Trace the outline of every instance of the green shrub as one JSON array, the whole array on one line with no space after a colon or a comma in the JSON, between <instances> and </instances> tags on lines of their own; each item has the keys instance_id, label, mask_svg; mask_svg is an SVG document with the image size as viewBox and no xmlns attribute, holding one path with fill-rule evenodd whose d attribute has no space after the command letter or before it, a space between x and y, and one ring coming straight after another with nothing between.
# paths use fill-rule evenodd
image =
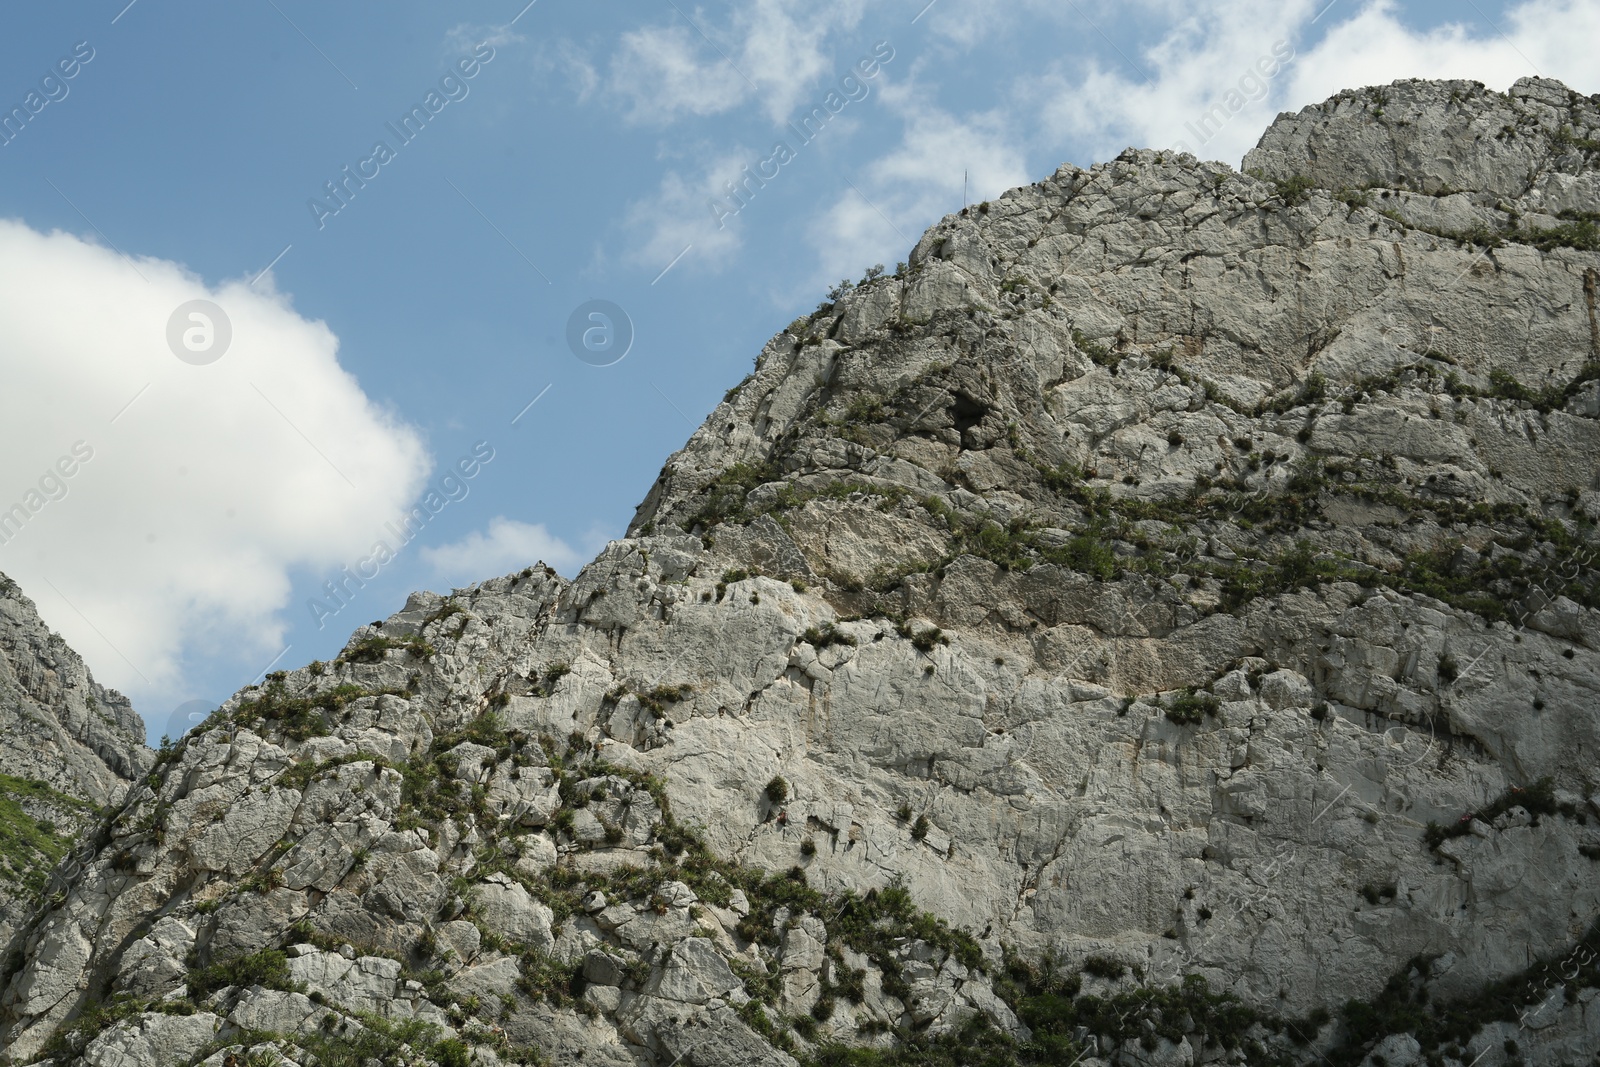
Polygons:
<instances>
[{"instance_id":1,"label":"green shrub","mask_svg":"<svg viewBox=\"0 0 1600 1067\"><path fill-rule=\"evenodd\" d=\"M1126 964L1114 958L1097 955L1090 955L1081 966L1081 972L1112 981L1119 980L1127 971Z\"/></svg>"},{"instance_id":2,"label":"green shrub","mask_svg":"<svg viewBox=\"0 0 1600 1067\"><path fill-rule=\"evenodd\" d=\"M297 740L326 735L330 729L328 714L337 713L350 703L363 697L396 692L388 689L375 690L348 683L341 684L330 690L303 697L289 697L283 678L274 678L252 699L241 703L232 716L235 721L247 723L259 718L276 727L287 737Z\"/></svg>"},{"instance_id":3,"label":"green shrub","mask_svg":"<svg viewBox=\"0 0 1600 1067\"><path fill-rule=\"evenodd\" d=\"M1527 243L1546 252L1565 247L1586 252L1600 251L1600 229L1592 218L1560 223L1555 227L1533 230L1529 235Z\"/></svg>"},{"instance_id":4,"label":"green shrub","mask_svg":"<svg viewBox=\"0 0 1600 1067\"><path fill-rule=\"evenodd\" d=\"M557 662L549 665L539 673L530 690L531 695L542 698L546 698L553 695L560 680L572 672L569 665L563 662Z\"/></svg>"},{"instance_id":5,"label":"green shrub","mask_svg":"<svg viewBox=\"0 0 1600 1067\"><path fill-rule=\"evenodd\" d=\"M1080 488L1083 478L1083 472L1077 464L1063 463L1053 467L1037 467L1042 484L1053 493L1068 494Z\"/></svg>"},{"instance_id":6,"label":"green shrub","mask_svg":"<svg viewBox=\"0 0 1600 1067\"><path fill-rule=\"evenodd\" d=\"M852 397L845 409L844 418L847 423L856 425L880 423L886 418L886 412L882 398L872 393L863 393Z\"/></svg>"},{"instance_id":7,"label":"green shrub","mask_svg":"<svg viewBox=\"0 0 1600 1067\"><path fill-rule=\"evenodd\" d=\"M1180 725L1196 725L1202 722L1205 717L1215 715L1220 706L1220 699L1209 693L1198 692L1191 688L1184 691L1165 708L1165 715L1171 721Z\"/></svg>"},{"instance_id":8,"label":"green shrub","mask_svg":"<svg viewBox=\"0 0 1600 1067\"><path fill-rule=\"evenodd\" d=\"M1114 353L1104 345L1090 338L1073 327L1071 334L1074 346L1090 358L1095 364L1107 367L1115 371L1121 360L1121 356Z\"/></svg>"},{"instance_id":9,"label":"green shrub","mask_svg":"<svg viewBox=\"0 0 1600 1067\"><path fill-rule=\"evenodd\" d=\"M1285 179L1273 179L1275 194L1291 206L1306 202L1316 187L1314 182L1308 176L1294 175Z\"/></svg>"},{"instance_id":10,"label":"green shrub","mask_svg":"<svg viewBox=\"0 0 1600 1067\"><path fill-rule=\"evenodd\" d=\"M659 685L647 692L637 694L637 698L642 706L658 718L665 717L667 705L688 699L694 692L694 686L689 684L673 685Z\"/></svg>"},{"instance_id":11,"label":"green shrub","mask_svg":"<svg viewBox=\"0 0 1600 1067\"><path fill-rule=\"evenodd\" d=\"M736 463L720 474L701 491L702 501L700 508L684 524L685 529L692 532L698 527L709 528L727 521L739 522L750 518L747 501L749 493L762 484L774 480L778 472L771 466L754 466L744 463Z\"/></svg>"},{"instance_id":12,"label":"green shrub","mask_svg":"<svg viewBox=\"0 0 1600 1067\"><path fill-rule=\"evenodd\" d=\"M415 633L394 639L381 634L363 636L352 648L340 654L337 661L364 664L380 663L384 660L388 651L397 649L406 651L416 658L432 658L436 653L435 648Z\"/></svg>"},{"instance_id":13,"label":"green shrub","mask_svg":"<svg viewBox=\"0 0 1600 1067\"><path fill-rule=\"evenodd\" d=\"M470 1067L472 1060L471 1048L459 1038L449 1038L440 1041L432 1047L432 1055L441 1067Z\"/></svg>"},{"instance_id":14,"label":"green shrub","mask_svg":"<svg viewBox=\"0 0 1600 1067\"><path fill-rule=\"evenodd\" d=\"M191 969L185 978L190 1001L199 1002L214 992L227 986L250 987L256 986L278 990L292 990L294 986L291 980L286 954L282 951L268 949L205 967Z\"/></svg>"},{"instance_id":15,"label":"green shrub","mask_svg":"<svg viewBox=\"0 0 1600 1067\"><path fill-rule=\"evenodd\" d=\"M21 802L42 803L58 809L86 814L93 810L93 806L83 800L59 792L39 781L0 774L0 869L8 868L13 877L18 877L27 888L36 892L44 887L49 871L67 853L72 836L61 833L52 820L36 820L27 813Z\"/></svg>"},{"instance_id":16,"label":"green shrub","mask_svg":"<svg viewBox=\"0 0 1600 1067\"><path fill-rule=\"evenodd\" d=\"M404 1050L423 1051L443 1067L460 1067L471 1062L471 1048L459 1039L438 1040L439 1029L436 1025L416 1020L393 1022L377 1016L363 1013L358 1016L359 1028L343 1024L331 1011L324 1019L323 1031L296 1037L294 1041L307 1051L319 1067L368 1067L375 1063L387 1064L409 1062Z\"/></svg>"},{"instance_id":17,"label":"green shrub","mask_svg":"<svg viewBox=\"0 0 1600 1067\"><path fill-rule=\"evenodd\" d=\"M1041 549L1038 556L1045 562L1094 577L1104 581L1113 579L1123 567L1110 544L1108 532L1103 523L1095 521L1061 547Z\"/></svg>"},{"instance_id":18,"label":"green shrub","mask_svg":"<svg viewBox=\"0 0 1600 1067\"><path fill-rule=\"evenodd\" d=\"M1345 204L1352 212L1356 209L1370 207L1372 201L1370 191L1366 190L1354 190L1347 188L1343 188L1334 194L1334 199Z\"/></svg>"},{"instance_id":19,"label":"green shrub","mask_svg":"<svg viewBox=\"0 0 1600 1067\"><path fill-rule=\"evenodd\" d=\"M801 636L801 640L810 644L819 651L834 644L853 646L857 644L856 638L839 630L833 622L825 622L821 627L808 627Z\"/></svg>"},{"instance_id":20,"label":"green shrub","mask_svg":"<svg viewBox=\"0 0 1600 1067\"><path fill-rule=\"evenodd\" d=\"M1559 803L1555 798L1552 778L1546 776L1526 787L1511 786L1482 810L1464 813L1456 823L1446 826L1430 821L1424 833L1424 842L1430 850L1438 848L1444 841L1469 834L1474 821L1490 822L1519 805L1530 813L1536 825L1541 816L1558 815L1576 819L1580 814L1575 805Z\"/></svg>"}]
</instances>

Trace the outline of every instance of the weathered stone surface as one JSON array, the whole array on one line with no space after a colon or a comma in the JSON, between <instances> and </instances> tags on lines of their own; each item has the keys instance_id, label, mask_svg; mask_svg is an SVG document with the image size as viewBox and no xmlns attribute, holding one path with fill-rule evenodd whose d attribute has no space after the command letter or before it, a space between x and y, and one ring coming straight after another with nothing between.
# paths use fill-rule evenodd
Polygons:
<instances>
[{"instance_id":1,"label":"weathered stone surface","mask_svg":"<svg viewBox=\"0 0 1600 1067\"><path fill-rule=\"evenodd\" d=\"M693 1004L703 1004L712 999L725 996L733 990L742 986L741 980L734 976L725 959L713 946L712 942L704 938L691 937L675 944L654 995L667 999ZM589 960L586 956L585 973L589 970Z\"/></svg>"},{"instance_id":2,"label":"weathered stone surface","mask_svg":"<svg viewBox=\"0 0 1600 1067\"><path fill-rule=\"evenodd\" d=\"M469 967L452 977L452 991L459 998L477 997L488 1003L498 1002L499 998L513 993L522 974L517 960L507 957Z\"/></svg>"},{"instance_id":3,"label":"weathered stone surface","mask_svg":"<svg viewBox=\"0 0 1600 1067\"><path fill-rule=\"evenodd\" d=\"M474 914L486 927L501 936L540 950L548 950L553 944L551 925L553 916L549 908L535 899L518 883L505 875L495 875L477 889L478 896L474 906Z\"/></svg>"},{"instance_id":4,"label":"weathered stone surface","mask_svg":"<svg viewBox=\"0 0 1600 1067\"><path fill-rule=\"evenodd\" d=\"M195 931L188 924L170 916L157 920L148 935L131 944L122 956L118 985L126 992L137 997L160 998L182 988L189 969L187 958L196 941Z\"/></svg>"},{"instance_id":5,"label":"weathered stone surface","mask_svg":"<svg viewBox=\"0 0 1600 1067\"><path fill-rule=\"evenodd\" d=\"M284 931L308 912L309 904L305 893L288 888L280 888L265 894L244 894L230 901L218 910L206 941L207 955L213 959L228 959L249 954L281 943Z\"/></svg>"},{"instance_id":6,"label":"weathered stone surface","mask_svg":"<svg viewBox=\"0 0 1600 1067\"><path fill-rule=\"evenodd\" d=\"M347 957L337 953L311 952L289 960L288 968L293 980L349 1011L393 1015L399 1002L401 965L397 961L375 957Z\"/></svg>"},{"instance_id":7,"label":"weathered stone surface","mask_svg":"<svg viewBox=\"0 0 1600 1067\"><path fill-rule=\"evenodd\" d=\"M656 1026L656 1034L667 1063L677 1059L686 1063L693 1057L730 1067L794 1067L796 1061L790 1056L772 1047L744 1023L733 1008L722 1005L684 1017L667 1016Z\"/></svg>"},{"instance_id":8,"label":"weathered stone surface","mask_svg":"<svg viewBox=\"0 0 1600 1067\"><path fill-rule=\"evenodd\" d=\"M210 826L190 847L191 860L197 868L237 875L244 873L270 848L282 838L300 803L301 795L294 789L250 793L234 799L222 819Z\"/></svg>"},{"instance_id":9,"label":"weathered stone surface","mask_svg":"<svg viewBox=\"0 0 1600 1067\"><path fill-rule=\"evenodd\" d=\"M238 1027L252 1031L299 1036L314 1033L321 1029L330 1010L318 1005L302 993L263 989L253 989L244 992L228 1016L228 1021Z\"/></svg>"},{"instance_id":10,"label":"weathered stone surface","mask_svg":"<svg viewBox=\"0 0 1600 1067\"><path fill-rule=\"evenodd\" d=\"M1593 101L1572 92L1559 82L1532 77L1519 80L1506 95L1490 91L1479 83L1467 81L1405 81L1389 86L1348 91L1275 122L1244 160L1245 169L1259 168L1269 179L1305 175L1325 189L1402 188L1441 197L1449 191L1489 194L1512 201L1535 195L1542 204L1555 195L1559 206L1575 206L1600 199L1599 175L1584 165L1582 152L1552 152L1548 131L1590 129L1600 120Z\"/></svg>"},{"instance_id":11,"label":"weathered stone surface","mask_svg":"<svg viewBox=\"0 0 1600 1067\"><path fill-rule=\"evenodd\" d=\"M191 1016L148 1014L139 1017L134 1023L113 1028L90 1043L81 1061L89 1067L147 1067L151 1065L185 1063L216 1036L223 1020L210 1013L200 1013Z\"/></svg>"}]
</instances>

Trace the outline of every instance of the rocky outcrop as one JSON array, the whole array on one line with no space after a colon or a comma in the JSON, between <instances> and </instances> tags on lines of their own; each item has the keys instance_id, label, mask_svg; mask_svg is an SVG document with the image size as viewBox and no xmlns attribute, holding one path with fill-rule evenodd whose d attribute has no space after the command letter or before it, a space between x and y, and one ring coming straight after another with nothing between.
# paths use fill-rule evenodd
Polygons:
<instances>
[{"instance_id":1,"label":"rocky outcrop","mask_svg":"<svg viewBox=\"0 0 1600 1067\"><path fill-rule=\"evenodd\" d=\"M850 1062L1493 1064L1579 1062L1600 1045L1600 786L1593 767L1600 740L1600 334L1595 317L1600 105L1532 79L1501 95L1467 83L1400 83L1279 118L1240 173L1182 155L1134 151L1087 171L1070 168L936 225L894 275L873 274L788 327L665 469L629 529L570 583L540 566L443 597L417 593L395 617L358 632L337 661L279 673L235 696L138 785L79 880L51 886L4 993L5 1039L15 1062L239 1061L268 1047L295 1063L350 1054L391 1061L707 1064Z\"/></svg>"},{"instance_id":2,"label":"rocky outcrop","mask_svg":"<svg viewBox=\"0 0 1600 1067\"><path fill-rule=\"evenodd\" d=\"M66 855L73 837L93 823L97 809L120 803L131 781L147 771L154 757L144 743L144 724L125 697L96 683L77 654L43 624L32 605L11 580L0 574L0 945L9 941L51 868Z\"/></svg>"}]
</instances>

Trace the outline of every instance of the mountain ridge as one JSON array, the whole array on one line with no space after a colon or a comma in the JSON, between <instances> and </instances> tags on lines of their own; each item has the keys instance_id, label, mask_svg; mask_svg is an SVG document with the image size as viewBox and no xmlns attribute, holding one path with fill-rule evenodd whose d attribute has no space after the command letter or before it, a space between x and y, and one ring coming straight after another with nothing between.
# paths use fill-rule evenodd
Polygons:
<instances>
[{"instance_id":1,"label":"mountain ridge","mask_svg":"<svg viewBox=\"0 0 1600 1067\"><path fill-rule=\"evenodd\" d=\"M540 565L442 597L421 592L381 625L359 629L337 660L272 674L167 752L96 839L97 855L71 885L58 877L17 942L0 1004L13 1063L223 1062L269 1052L296 1061L682 1063L1137 1063L1528 1064L1583 1062L1597 1046L1600 690L1600 333L1595 329L1600 102L1539 78L1499 95L1473 83L1395 82L1278 117L1239 172L1168 152L1132 150L947 217L928 231L895 274L873 274L791 325L665 467L627 531L569 583Z\"/></svg>"},{"instance_id":2,"label":"mountain ridge","mask_svg":"<svg viewBox=\"0 0 1600 1067\"><path fill-rule=\"evenodd\" d=\"M0 818L4 823L4 871L0 873L0 942L9 941L26 909L29 896L66 851L71 838L90 825L97 809L119 804L130 783L147 771L154 755L144 746L144 724L125 697L98 684L75 652L38 617L37 610L11 579L0 573Z\"/></svg>"}]
</instances>

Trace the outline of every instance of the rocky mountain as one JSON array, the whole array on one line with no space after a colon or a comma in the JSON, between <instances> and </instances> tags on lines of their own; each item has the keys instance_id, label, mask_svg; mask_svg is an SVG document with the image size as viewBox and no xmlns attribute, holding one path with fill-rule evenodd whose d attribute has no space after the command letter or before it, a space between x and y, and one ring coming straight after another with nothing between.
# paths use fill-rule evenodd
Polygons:
<instances>
[{"instance_id":1,"label":"rocky mountain","mask_svg":"<svg viewBox=\"0 0 1600 1067\"><path fill-rule=\"evenodd\" d=\"M276 674L240 693L168 753L95 836L92 863L49 884L7 962L3 1035L11 1063L138 1064L1085 1064L1555 1065L1592 1063L1600 1046L1600 479L1600 101L1533 78L1500 95L1472 82L1408 82L1350 93L1276 121L1238 172L1181 154L1132 150L945 218L891 275L874 271L783 331L661 474L628 531L569 583L541 565L443 597L419 593L383 624L358 630L338 659Z\"/></svg>"},{"instance_id":2,"label":"rocky mountain","mask_svg":"<svg viewBox=\"0 0 1600 1067\"><path fill-rule=\"evenodd\" d=\"M96 683L79 657L39 619L34 606L8 577L0 574L0 943L9 942L52 868L66 856L73 837L93 824L100 809L120 804L131 782L147 772L155 756L144 744L145 725L125 697Z\"/></svg>"}]
</instances>

